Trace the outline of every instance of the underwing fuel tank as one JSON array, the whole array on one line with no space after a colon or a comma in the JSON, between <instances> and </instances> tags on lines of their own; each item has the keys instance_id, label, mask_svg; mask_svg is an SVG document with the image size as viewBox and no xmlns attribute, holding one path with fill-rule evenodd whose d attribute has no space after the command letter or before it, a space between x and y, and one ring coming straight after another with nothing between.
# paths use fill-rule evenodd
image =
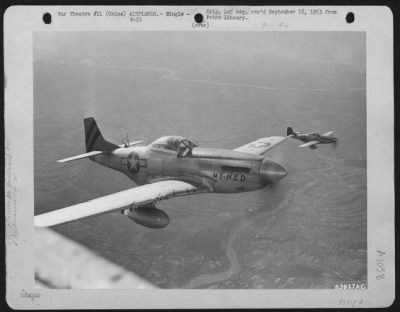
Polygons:
<instances>
[{"instance_id":1,"label":"underwing fuel tank","mask_svg":"<svg viewBox=\"0 0 400 312\"><path fill-rule=\"evenodd\" d=\"M157 229L166 227L169 224L170 220L169 216L162 210L158 209L154 206L143 206L130 210L127 217L136 223L149 228Z\"/></svg>"},{"instance_id":2,"label":"underwing fuel tank","mask_svg":"<svg viewBox=\"0 0 400 312\"><path fill-rule=\"evenodd\" d=\"M263 183L267 185L270 184L277 182L285 177L288 173L285 167L278 163L270 159L266 158L262 163L260 169L260 176Z\"/></svg>"}]
</instances>

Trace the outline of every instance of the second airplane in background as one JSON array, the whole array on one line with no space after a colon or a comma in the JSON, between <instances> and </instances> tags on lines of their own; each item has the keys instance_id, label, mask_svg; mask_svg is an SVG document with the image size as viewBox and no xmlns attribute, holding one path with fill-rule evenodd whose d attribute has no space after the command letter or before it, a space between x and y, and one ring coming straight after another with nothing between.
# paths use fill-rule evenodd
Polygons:
<instances>
[{"instance_id":1,"label":"second airplane in background","mask_svg":"<svg viewBox=\"0 0 400 312\"><path fill-rule=\"evenodd\" d=\"M314 132L310 133L302 133L296 132L291 128L293 127L288 127L287 130L287 136L301 141L305 143L298 146L301 147L308 147L312 149L317 149L317 144L333 144L335 147L338 141L336 137L333 137L334 131L329 131L323 134L322 135Z\"/></svg>"}]
</instances>

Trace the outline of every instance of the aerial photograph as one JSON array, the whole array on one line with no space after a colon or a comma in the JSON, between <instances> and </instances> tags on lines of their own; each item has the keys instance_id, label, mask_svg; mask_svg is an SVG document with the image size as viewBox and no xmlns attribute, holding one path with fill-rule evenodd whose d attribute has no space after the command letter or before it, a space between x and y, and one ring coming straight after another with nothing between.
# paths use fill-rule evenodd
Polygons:
<instances>
[{"instance_id":1,"label":"aerial photograph","mask_svg":"<svg viewBox=\"0 0 400 312\"><path fill-rule=\"evenodd\" d=\"M165 289L334 289L350 283L367 289L367 232L366 37L365 32L317 31L37 31L33 33L34 189L34 225L49 232L36 236L36 263L42 267L35 272L36 280L50 288L109 288L108 284L72 283L74 273L87 281L97 274L81 277L89 270L77 272L76 263L61 260L79 256L60 245L55 249L46 247L47 234L53 233L88 250L94 255L133 274L154 287ZM62 283L46 272L46 268L72 278ZM135 284L125 283L123 287L135 289ZM123 277L117 274L114 281Z\"/></svg>"}]
</instances>

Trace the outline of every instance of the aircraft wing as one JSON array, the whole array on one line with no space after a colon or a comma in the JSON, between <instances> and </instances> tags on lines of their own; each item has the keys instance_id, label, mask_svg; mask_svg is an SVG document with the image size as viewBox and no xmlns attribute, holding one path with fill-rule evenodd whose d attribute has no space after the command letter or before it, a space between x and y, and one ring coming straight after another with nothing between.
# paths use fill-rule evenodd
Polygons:
<instances>
[{"instance_id":1,"label":"aircraft wing","mask_svg":"<svg viewBox=\"0 0 400 312\"><path fill-rule=\"evenodd\" d=\"M40 227L48 227L101 214L121 210L133 206L134 208L159 201L179 196L189 195L197 192L197 188L189 183L175 180L168 180L151 183L101 197L82 203L42 214L34 217L35 226Z\"/></svg>"},{"instance_id":2,"label":"aircraft wing","mask_svg":"<svg viewBox=\"0 0 400 312\"><path fill-rule=\"evenodd\" d=\"M332 131L329 131L325 133L324 132L323 136L331 136L336 132Z\"/></svg>"},{"instance_id":3,"label":"aircraft wing","mask_svg":"<svg viewBox=\"0 0 400 312\"><path fill-rule=\"evenodd\" d=\"M261 155L265 153L278 145L287 139L287 137L277 136L270 136L272 137L261 138L255 141L249 143L240 147L235 149L235 151L238 151L253 154Z\"/></svg>"},{"instance_id":4,"label":"aircraft wing","mask_svg":"<svg viewBox=\"0 0 400 312\"><path fill-rule=\"evenodd\" d=\"M305 143L298 146L299 147L309 147L319 143L318 141L311 141L306 143Z\"/></svg>"}]
</instances>

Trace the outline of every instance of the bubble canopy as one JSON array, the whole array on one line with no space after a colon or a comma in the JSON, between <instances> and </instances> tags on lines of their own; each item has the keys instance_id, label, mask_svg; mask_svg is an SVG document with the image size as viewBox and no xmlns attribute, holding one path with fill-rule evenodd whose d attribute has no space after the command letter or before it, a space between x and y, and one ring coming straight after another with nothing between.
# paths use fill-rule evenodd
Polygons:
<instances>
[{"instance_id":1,"label":"bubble canopy","mask_svg":"<svg viewBox=\"0 0 400 312\"><path fill-rule=\"evenodd\" d=\"M173 151L177 151L183 149L190 149L197 146L197 145L193 143L193 142L186 138L181 136L166 136L159 138L152 142L151 146L156 148L165 149Z\"/></svg>"}]
</instances>

